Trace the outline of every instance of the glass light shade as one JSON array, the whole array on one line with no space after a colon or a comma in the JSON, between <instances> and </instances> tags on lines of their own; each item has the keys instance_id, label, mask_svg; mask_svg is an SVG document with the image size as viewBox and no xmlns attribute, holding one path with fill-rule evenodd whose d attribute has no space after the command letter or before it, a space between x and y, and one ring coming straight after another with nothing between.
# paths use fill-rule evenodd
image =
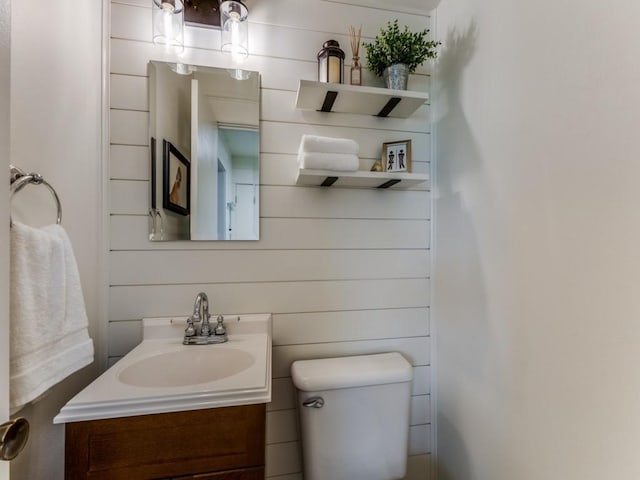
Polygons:
<instances>
[{"instance_id":1,"label":"glass light shade","mask_svg":"<svg viewBox=\"0 0 640 480\"><path fill-rule=\"evenodd\" d=\"M247 80L252 77L251 76L251 72L243 69L235 68L237 69L229 69L227 70L232 79L239 80Z\"/></svg>"},{"instance_id":2,"label":"glass light shade","mask_svg":"<svg viewBox=\"0 0 640 480\"><path fill-rule=\"evenodd\" d=\"M231 0L226 0L221 3L220 9L222 26L221 31L222 40L221 45L221 51L231 53L234 63L240 63L246 59L249 53L248 44L248 10L242 2Z\"/></svg>"},{"instance_id":3,"label":"glass light shade","mask_svg":"<svg viewBox=\"0 0 640 480\"><path fill-rule=\"evenodd\" d=\"M182 63L169 63L168 65L171 70L181 75L190 75L195 71L195 67L191 65Z\"/></svg>"},{"instance_id":4,"label":"glass light shade","mask_svg":"<svg viewBox=\"0 0 640 480\"><path fill-rule=\"evenodd\" d=\"M177 53L182 53L184 49L184 6L182 0L152 0L153 43L160 45L164 45L168 50L174 49Z\"/></svg>"}]
</instances>

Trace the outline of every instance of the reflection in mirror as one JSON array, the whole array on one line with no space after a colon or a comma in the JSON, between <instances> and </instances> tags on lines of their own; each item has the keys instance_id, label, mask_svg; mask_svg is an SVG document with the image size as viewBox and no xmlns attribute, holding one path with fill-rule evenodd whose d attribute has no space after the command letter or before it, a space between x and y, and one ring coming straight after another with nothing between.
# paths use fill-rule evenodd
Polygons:
<instances>
[{"instance_id":1,"label":"reflection in mirror","mask_svg":"<svg viewBox=\"0 0 640 480\"><path fill-rule=\"evenodd\" d=\"M149 238L154 241L181 240L259 240L259 129L260 75L256 72L246 72L245 80L235 80L226 69L195 66L178 69L175 64L152 61L148 67L149 75L151 174L151 198L149 216Z\"/></svg>"}]
</instances>

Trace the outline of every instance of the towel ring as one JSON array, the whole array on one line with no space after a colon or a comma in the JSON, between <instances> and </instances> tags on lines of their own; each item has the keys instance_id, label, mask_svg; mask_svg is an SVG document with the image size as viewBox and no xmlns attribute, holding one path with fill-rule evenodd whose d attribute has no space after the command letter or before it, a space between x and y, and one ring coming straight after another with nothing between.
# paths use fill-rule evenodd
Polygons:
<instances>
[{"instance_id":1,"label":"towel ring","mask_svg":"<svg viewBox=\"0 0 640 480\"><path fill-rule=\"evenodd\" d=\"M57 224L61 224L62 216L62 206L58 195L54 188L39 174L35 173L26 174L18 168L10 165L10 180L11 184L10 189L10 203L12 200L14 195L24 188L27 184L42 185L47 187L52 194L56 203L57 209ZM10 215L10 225L12 225L12 220Z\"/></svg>"}]
</instances>

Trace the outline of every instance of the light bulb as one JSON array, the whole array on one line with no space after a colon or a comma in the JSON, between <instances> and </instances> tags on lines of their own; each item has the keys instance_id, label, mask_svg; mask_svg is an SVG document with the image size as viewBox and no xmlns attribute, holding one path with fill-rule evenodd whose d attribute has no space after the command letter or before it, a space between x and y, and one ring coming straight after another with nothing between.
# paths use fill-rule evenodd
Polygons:
<instances>
[{"instance_id":1,"label":"light bulb","mask_svg":"<svg viewBox=\"0 0 640 480\"><path fill-rule=\"evenodd\" d=\"M230 28L231 32L231 52L232 58L235 62L239 62L243 60L243 56L241 56L239 46L239 16L237 12L232 12L231 17L229 21L231 22Z\"/></svg>"},{"instance_id":2,"label":"light bulb","mask_svg":"<svg viewBox=\"0 0 640 480\"><path fill-rule=\"evenodd\" d=\"M172 41L175 37L175 34L173 30L173 16L175 8L172 4L165 2L162 5L162 12L164 28L164 34L168 41L165 42L165 50L169 52L172 46Z\"/></svg>"}]
</instances>

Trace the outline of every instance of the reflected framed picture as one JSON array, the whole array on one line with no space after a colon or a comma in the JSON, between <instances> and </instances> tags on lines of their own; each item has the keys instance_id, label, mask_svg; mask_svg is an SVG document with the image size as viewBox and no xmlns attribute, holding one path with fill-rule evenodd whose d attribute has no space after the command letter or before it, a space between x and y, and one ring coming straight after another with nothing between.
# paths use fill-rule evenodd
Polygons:
<instances>
[{"instance_id":1,"label":"reflected framed picture","mask_svg":"<svg viewBox=\"0 0 640 480\"><path fill-rule=\"evenodd\" d=\"M163 208L185 216L190 215L190 163L184 155L172 144L166 140L163 140Z\"/></svg>"},{"instance_id":2,"label":"reflected framed picture","mask_svg":"<svg viewBox=\"0 0 640 480\"><path fill-rule=\"evenodd\" d=\"M411 172L411 140L401 140L403 141L388 142L383 144L381 161L384 172Z\"/></svg>"}]
</instances>

